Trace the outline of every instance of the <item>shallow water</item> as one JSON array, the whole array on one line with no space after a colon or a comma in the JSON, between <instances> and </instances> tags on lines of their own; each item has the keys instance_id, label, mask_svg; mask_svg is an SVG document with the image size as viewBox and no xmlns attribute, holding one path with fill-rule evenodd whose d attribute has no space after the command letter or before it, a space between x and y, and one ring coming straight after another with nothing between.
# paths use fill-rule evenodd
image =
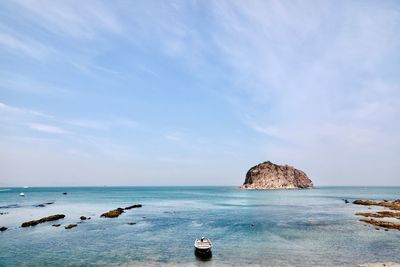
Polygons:
<instances>
[{"instance_id":1,"label":"shallow water","mask_svg":"<svg viewBox=\"0 0 400 267\"><path fill-rule=\"evenodd\" d=\"M308 190L243 191L228 187L83 187L65 188L0 188L0 212L8 212L0 217L0 226L11 228L0 234L0 266L107 266L111 265L136 266L182 265L207 266L234 265L293 266L352 266L368 262L400 262L400 231L391 230L387 232L363 225L353 213L361 211L368 211L367 207L344 203L343 199L389 199L400 198L400 187L325 187ZM206 235L213 240L213 258L205 263L195 258L193 251L193 239ZM59 221L63 227L51 227L54 221L27 228L19 228L22 222L62 212L67 217ZM143 204L142 208L128 210L117 219L99 218L100 213L119 207L124 207L138 203ZM80 223L75 229L65 230L63 225L79 222L80 215L91 216L91 220ZM54 204L38 207L34 206L54 200ZM19 192L25 192L26 197L19 197Z\"/></svg>"}]
</instances>

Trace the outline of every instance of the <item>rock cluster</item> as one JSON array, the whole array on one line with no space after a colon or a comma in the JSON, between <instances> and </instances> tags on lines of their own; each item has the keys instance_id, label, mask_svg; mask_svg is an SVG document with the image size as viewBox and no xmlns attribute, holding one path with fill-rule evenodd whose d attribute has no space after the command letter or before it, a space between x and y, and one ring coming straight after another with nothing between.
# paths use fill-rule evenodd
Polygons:
<instances>
[{"instance_id":1,"label":"rock cluster","mask_svg":"<svg viewBox=\"0 0 400 267\"><path fill-rule=\"evenodd\" d=\"M313 187L313 183L307 176L304 172L293 167L286 165L278 165L268 161L257 165L253 167L247 172L246 177L244 184L239 188L244 189L296 189L311 188Z\"/></svg>"},{"instance_id":2,"label":"rock cluster","mask_svg":"<svg viewBox=\"0 0 400 267\"><path fill-rule=\"evenodd\" d=\"M64 218L66 216L63 214L55 214L57 215L53 215L42 218L38 220L34 220L22 223L21 227L27 227L34 226L38 224L50 221L53 221Z\"/></svg>"}]
</instances>

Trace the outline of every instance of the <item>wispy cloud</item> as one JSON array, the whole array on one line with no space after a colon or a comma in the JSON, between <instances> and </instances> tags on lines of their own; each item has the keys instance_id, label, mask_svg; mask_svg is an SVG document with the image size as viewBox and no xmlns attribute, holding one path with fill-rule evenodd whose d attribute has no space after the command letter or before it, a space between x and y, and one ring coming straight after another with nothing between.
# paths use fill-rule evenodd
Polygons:
<instances>
[{"instance_id":1,"label":"wispy cloud","mask_svg":"<svg viewBox=\"0 0 400 267\"><path fill-rule=\"evenodd\" d=\"M5 32L0 32L0 45L9 50L13 52L17 55L21 54L26 55L35 59L42 59L47 57L47 49L41 44L35 41L29 39L17 37Z\"/></svg>"},{"instance_id":2,"label":"wispy cloud","mask_svg":"<svg viewBox=\"0 0 400 267\"><path fill-rule=\"evenodd\" d=\"M32 129L41 132L53 134L65 134L69 133L69 132L62 128L50 125L36 123L32 123L28 126Z\"/></svg>"},{"instance_id":3,"label":"wispy cloud","mask_svg":"<svg viewBox=\"0 0 400 267\"><path fill-rule=\"evenodd\" d=\"M93 38L98 37L98 32L103 32L119 33L122 31L122 27L117 18L101 1L58 1L36 0L29 0L27 1L17 1L17 3L31 13L31 19L36 23L40 25L44 28L56 34L67 35L76 38L92 39Z\"/></svg>"},{"instance_id":4,"label":"wispy cloud","mask_svg":"<svg viewBox=\"0 0 400 267\"><path fill-rule=\"evenodd\" d=\"M37 116L49 118L53 117L49 115L39 111L30 109L22 108L8 105L4 103L0 102L0 114L1 112L3 116L1 117L5 118L8 116L20 115Z\"/></svg>"}]
</instances>

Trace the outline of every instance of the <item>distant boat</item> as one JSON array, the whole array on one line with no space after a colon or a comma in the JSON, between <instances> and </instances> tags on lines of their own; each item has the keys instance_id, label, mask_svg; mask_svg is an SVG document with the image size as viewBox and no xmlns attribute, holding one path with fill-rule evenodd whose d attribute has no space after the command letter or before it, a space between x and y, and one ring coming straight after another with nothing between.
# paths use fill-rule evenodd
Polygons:
<instances>
[{"instance_id":1,"label":"distant boat","mask_svg":"<svg viewBox=\"0 0 400 267\"><path fill-rule=\"evenodd\" d=\"M19 196L24 197L25 195L22 191L19 195Z\"/></svg>"},{"instance_id":2,"label":"distant boat","mask_svg":"<svg viewBox=\"0 0 400 267\"><path fill-rule=\"evenodd\" d=\"M195 255L201 258L210 258L212 255L211 247L212 249L212 244L211 240L204 237L200 238L202 239L196 239L194 243L195 251Z\"/></svg>"}]
</instances>

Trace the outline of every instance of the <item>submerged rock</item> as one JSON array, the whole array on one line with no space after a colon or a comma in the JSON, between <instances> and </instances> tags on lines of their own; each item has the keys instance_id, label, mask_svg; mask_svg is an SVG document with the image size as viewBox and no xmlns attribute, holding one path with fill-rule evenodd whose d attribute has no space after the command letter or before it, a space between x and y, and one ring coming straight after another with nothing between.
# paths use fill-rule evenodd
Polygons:
<instances>
[{"instance_id":1,"label":"submerged rock","mask_svg":"<svg viewBox=\"0 0 400 267\"><path fill-rule=\"evenodd\" d=\"M257 165L253 167L247 172L246 177L244 184L239 189L298 189L311 188L313 187L313 183L307 176L304 172L293 167L286 165L278 165L268 161Z\"/></svg>"},{"instance_id":2,"label":"submerged rock","mask_svg":"<svg viewBox=\"0 0 400 267\"><path fill-rule=\"evenodd\" d=\"M129 222L128 225L135 225L137 223L133 222Z\"/></svg>"},{"instance_id":3,"label":"submerged rock","mask_svg":"<svg viewBox=\"0 0 400 267\"><path fill-rule=\"evenodd\" d=\"M66 226L65 225L65 229L71 229L78 226L76 225L78 224L70 224Z\"/></svg>"},{"instance_id":4,"label":"submerged rock","mask_svg":"<svg viewBox=\"0 0 400 267\"><path fill-rule=\"evenodd\" d=\"M0 212L0 215L4 215L9 213L8 212Z\"/></svg>"},{"instance_id":5,"label":"submerged rock","mask_svg":"<svg viewBox=\"0 0 400 267\"><path fill-rule=\"evenodd\" d=\"M126 210L129 210L135 208L140 208L143 206L140 204L137 204L123 208Z\"/></svg>"},{"instance_id":6,"label":"submerged rock","mask_svg":"<svg viewBox=\"0 0 400 267\"><path fill-rule=\"evenodd\" d=\"M6 227L0 227L0 232L6 231L8 228Z\"/></svg>"},{"instance_id":7,"label":"submerged rock","mask_svg":"<svg viewBox=\"0 0 400 267\"><path fill-rule=\"evenodd\" d=\"M352 202L354 203L353 204L359 205L372 206L379 206L388 208L392 210L400 210L400 202L392 201L383 201L365 200L356 200Z\"/></svg>"},{"instance_id":8,"label":"submerged rock","mask_svg":"<svg viewBox=\"0 0 400 267\"><path fill-rule=\"evenodd\" d=\"M57 215L53 215L45 217L44 217L38 220L34 220L22 223L21 227L27 227L34 226L38 224L50 221L53 221L64 218L66 216L63 214L55 214Z\"/></svg>"},{"instance_id":9,"label":"submerged rock","mask_svg":"<svg viewBox=\"0 0 400 267\"><path fill-rule=\"evenodd\" d=\"M60 224L54 224L51 226L56 227L58 227L62 225Z\"/></svg>"},{"instance_id":10,"label":"submerged rock","mask_svg":"<svg viewBox=\"0 0 400 267\"><path fill-rule=\"evenodd\" d=\"M99 217L114 218L119 217L123 212L124 214L124 209L120 208L116 208L118 209L111 210L100 215L102 216Z\"/></svg>"}]
</instances>

